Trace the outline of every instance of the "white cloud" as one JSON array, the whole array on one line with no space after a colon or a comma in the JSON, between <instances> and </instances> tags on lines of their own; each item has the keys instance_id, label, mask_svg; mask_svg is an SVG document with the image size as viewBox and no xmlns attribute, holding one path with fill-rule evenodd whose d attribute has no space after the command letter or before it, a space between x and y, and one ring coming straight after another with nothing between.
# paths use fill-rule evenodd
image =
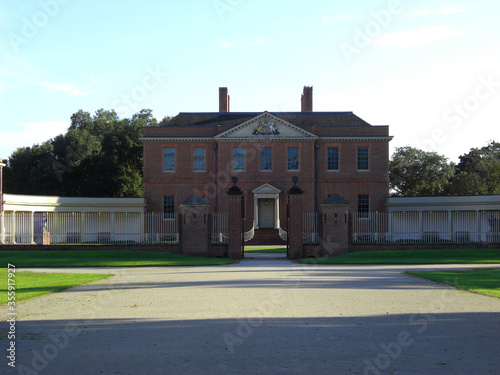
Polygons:
<instances>
[{"instance_id":1,"label":"white cloud","mask_svg":"<svg viewBox=\"0 0 500 375\"><path fill-rule=\"evenodd\" d=\"M441 14L450 14L461 13L465 11L462 9L455 8L451 6L446 6L448 7L444 7L441 11Z\"/></svg>"},{"instance_id":2,"label":"white cloud","mask_svg":"<svg viewBox=\"0 0 500 375\"><path fill-rule=\"evenodd\" d=\"M413 17L429 16L436 15L444 15L460 13L464 12L464 10L462 9L456 8L452 6L446 6L439 10L433 10L429 8L423 8L412 13L408 16Z\"/></svg>"},{"instance_id":3,"label":"white cloud","mask_svg":"<svg viewBox=\"0 0 500 375\"><path fill-rule=\"evenodd\" d=\"M2 154L0 157L6 158L9 157L14 150L21 147L30 147L35 144L40 144L60 134L66 133L67 129L70 125L68 121L41 121L37 122L34 122L19 124L9 127L10 130L3 130L0 139L0 149Z\"/></svg>"},{"instance_id":4,"label":"white cloud","mask_svg":"<svg viewBox=\"0 0 500 375\"><path fill-rule=\"evenodd\" d=\"M71 96L85 96L92 95L96 93L96 91L86 91L78 87L72 82L62 84L43 81L32 81L28 83L30 83L47 88L51 91L56 92L63 92L68 94Z\"/></svg>"},{"instance_id":5,"label":"white cloud","mask_svg":"<svg viewBox=\"0 0 500 375\"><path fill-rule=\"evenodd\" d=\"M421 9L412 13L410 16L411 17L415 17L426 16L431 14L431 12L430 8L425 8Z\"/></svg>"},{"instance_id":6,"label":"white cloud","mask_svg":"<svg viewBox=\"0 0 500 375\"><path fill-rule=\"evenodd\" d=\"M323 16L320 22L322 24L332 24L349 21L357 20L362 18L363 17L353 15L343 12L338 12L333 16Z\"/></svg>"},{"instance_id":7,"label":"white cloud","mask_svg":"<svg viewBox=\"0 0 500 375\"><path fill-rule=\"evenodd\" d=\"M33 70L22 60L11 60L18 65L23 66L24 74L13 70L9 70L0 68L0 75L15 82L19 82L32 85L43 87L52 92L62 92L68 94L71 96L89 96L97 93L97 90L91 90L78 87L76 83L72 82L60 83L55 82L43 81L26 77L26 71ZM91 80L86 86L90 87L96 85L96 81L93 76ZM32 76L48 75L44 72L33 72Z\"/></svg>"},{"instance_id":8,"label":"white cloud","mask_svg":"<svg viewBox=\"0 0 500 375\"><path fill-rule=\"evenodd\" d=\"M455 37L462 34L462 31L450 26L428 26L415 31L394 33L387 33L373 39L373 43L376 45L386 47L406 47L425 46L437 41L448 39Z\"/></svg>"}]
</instances>

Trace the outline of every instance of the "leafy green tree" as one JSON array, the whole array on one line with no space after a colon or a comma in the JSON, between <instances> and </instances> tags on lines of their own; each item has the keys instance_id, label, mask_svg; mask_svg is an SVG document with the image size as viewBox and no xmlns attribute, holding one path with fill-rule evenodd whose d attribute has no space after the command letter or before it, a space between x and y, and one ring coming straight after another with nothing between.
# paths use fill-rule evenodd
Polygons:
<instances>
[{"instance_id":1,"label":"leafy green tree","mask_svg":"<svg viewBox=\"0 0 500 375\"><path fill-rule=\"evenodd\" d=\"M58 136L42 144L18 149L11 155L8 172L5 179L5 190L12 193L69 196L110 197L127 197L142 196L142 168L143 152L141 140L143 126L158 126L158 122L153 116L151 110L145 109L135 114L129 119L119 119L114 110L108 111L100 109L94 115L80 110L71 116L71 124L66 133Z\"/></svg>"},{"instance_id":2,"label":"leafy green tree","mask_svg":"<svg viewBox=\"0 0 500 375\"><path fill-rule=\"evenodd\" d=\"M491 140L487 146L480 148L473 148L466 154L460 156L460 161L458 165L450 187L450 193L454 195L477 195L500 194L500 143Z\"/></svg>"},{"instance_id":3,"label":"leafy green tree","mask_svg":"<svg viewBox=\"0 0 500 375\"><path fill-rule=\"evenodd\" d=\"M428 152L408 146L397 148L390 160L390 185L393 196L435 196L447 194L450 181L454 174L455 167L453 163L449 163L447 158L435 152Z\"/></svg>"},{"instance_id":4,"label":"leafy green tree","mask_svg":"<svg viewBox=\"0 0 500 375\"><path fill-rule=\"evenodd\" d=\"M52 172L52 156L53 148L51 142L49 141L39 145L33 145L32 147L20 148L13 153L9 160L9 170L8 175L4 176L5 192L10 192L20 194L50 194L57 186L58 182L56 177Z\"/></svg>"},{"instance_id":5,"label":"leafy green tree","mask_svg":"<svg viewBox=\"0 0 500 375\"><path fill-rule=\"evenodd\" d=\"M168 121L169 121L174 117L168 116L166 116L160 121L159 126L164 126L166 125Z\"/></svg>"}]
</instances>

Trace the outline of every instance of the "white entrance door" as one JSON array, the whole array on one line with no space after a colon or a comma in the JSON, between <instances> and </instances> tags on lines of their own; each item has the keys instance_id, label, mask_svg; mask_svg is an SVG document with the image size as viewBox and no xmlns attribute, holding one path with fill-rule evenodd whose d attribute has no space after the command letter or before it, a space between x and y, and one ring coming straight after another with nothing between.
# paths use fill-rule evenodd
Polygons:
<instances>
[{"instance_id":1,"label":"white entrance door","mask_svg":"<svg viewBox=\"0 0 500 375\"><path fill-rule=\"evenodd\" d=\"M268 198L264 198L262 199L258 199L258 224L259 228L274 228L274 208L275 204L274 199Z\"/></svg>"}]
</instances>

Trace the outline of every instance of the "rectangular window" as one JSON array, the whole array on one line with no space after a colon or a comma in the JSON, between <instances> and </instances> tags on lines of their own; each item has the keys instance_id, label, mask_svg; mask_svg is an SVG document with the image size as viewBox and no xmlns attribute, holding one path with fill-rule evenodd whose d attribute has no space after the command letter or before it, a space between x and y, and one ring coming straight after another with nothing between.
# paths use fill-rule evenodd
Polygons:
<instances>
[{"instance_id":1,"label":"rectangular window","mask_svg":"<svg viewBox=\"0 0 500 375\"><path fill-rule=\"evenodd\" d=\"M339 151L338 147L328 147L327 152L327 170L330 171L335 171L339 170Z\"/></svg>"},{"instance_id":2,"label":"rectangular window","mask_svg":"<svg viewBox=\"0 0 500 375\"><path fill-rule=\"evenodd\" d=\"M260 152L260 170L263 171L272 171L272 148L270 147L261 147Z\"/></svg>"},{"instance_id":3,"label":"rectangular window","mask_svg":"<svg viewBox=\"0 0 500 375\"><path fill-rule=\"evenodd\" d=\"M358 218L368 218L368 217L370 210L370 206L369 195L358 195Z\"/></svg>"},{"instance_id":4,"label":"rectangular window","mask_svg":"<svg viewBox=\"0 0 500 375\"><path fill-rule=\"evenodd\" d=\"M369 170L369 148L367 147L358 147L357 151L357 155L358 161L357 159L358 170Z\"/></svg>"},{"instance_id":5,"label":"rectangular window","mask_svg":"<svg viewBox=\"0 0 500 375\"><path fill-rule=\"evenodd\" d=\"M175 218L175 196L173 195L166 195L168 196L163 196L163 216L164 220L174 220Z\"/></svg>"},{"instance_id":6,"label":"rectangular window","mask_svg":"<svg viewBox=\"0 0 500 375\"><path fill-rule=\"evenodd\" d=\"M243 147L234 147L233 150L233 171L244 171L245 169L245 148Z\"/></svg>"},{"instance_id":7,"label":"rectangular window","mask_svg":"<svg viewBox=\"0 0 500 375\"><path fill-rule=\"evenodd\" d=\"M299 148L297 147L288 147L287 150L287 170L290 171L298 171L299 169Z\"/></svg>"},{"instance_id":8,"label":"rectangular window","mask_svg":"<svg viewBox=\"0 0 500 375\"><path fill-rule=\"evenodd\" d=\"M164 148L163 151L163 171L175 171L175 148Z\"/></svg>"},{"instance_id":9,"label":"rectangular window","mask_svg":"<svg viewBox=\"0 0 500 375\"><path fill-rule=\"evenodd\" d=\"M204 173L206 166L206 149L204 148L193 148L193 171L203 171Z\"/></svg>"}]
</instances>

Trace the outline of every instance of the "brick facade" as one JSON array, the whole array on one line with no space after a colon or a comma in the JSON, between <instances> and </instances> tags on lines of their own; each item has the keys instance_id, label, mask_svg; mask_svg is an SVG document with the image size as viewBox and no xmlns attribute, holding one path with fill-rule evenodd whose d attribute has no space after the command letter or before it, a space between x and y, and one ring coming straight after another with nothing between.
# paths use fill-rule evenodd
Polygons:
<instances>
[{"instance_id":1,"label":"brick facade","mask_svg":"<svg viewBox=\"0 0 500 375\"><path fill-rule=\"evenodd\" d=\"M163 212L163 196L174 196L176 211L179 204L193 194L203 196L210 204L212 212L230 212L230 197L225 192L232 186L231 177L239 177L238 187L242 190L245 202L245 230L250 230L257 215L256 211L258 196L254 196L253 191L266 183L279 190L279 214L274 213L273 220L283 222L286 217L287 192L292 185L291 176L298 176L303 194L301 198L302 211L319 211L319 203L335 192L350 202L349 211L358 211L358 195L369 195L369 209L373 211L385 211L389 180L389 126L372 126L350 112L320 112L252 113L230 112L228 102L223 102L220 108L229 110L211 113L181 113L162 127L148 127L143 130L144 154L144 196L147 201L149 211ZM244 171L233 170L233 151L236 146L245 149ZM197 147L205 150L205 168L201 171L194 171L194 151ZM288 170L288 151L289 147L297 147L299 154L299 167L295 170ZM175 150L175 163L173 171L164 171L164 151L167 147ZM261 170L261 151L262 147L270 147L272 166L271 170ZM368 170L358 170L358 147L366 147L368 151ZM338 148L338 170L328 170L328 148ZM311 103L305 109L312 109L312 89L305 88L305 96ZM221 101L226 100L228 91L222 90L220 94Z\"/></svg>"}]
</instances>

